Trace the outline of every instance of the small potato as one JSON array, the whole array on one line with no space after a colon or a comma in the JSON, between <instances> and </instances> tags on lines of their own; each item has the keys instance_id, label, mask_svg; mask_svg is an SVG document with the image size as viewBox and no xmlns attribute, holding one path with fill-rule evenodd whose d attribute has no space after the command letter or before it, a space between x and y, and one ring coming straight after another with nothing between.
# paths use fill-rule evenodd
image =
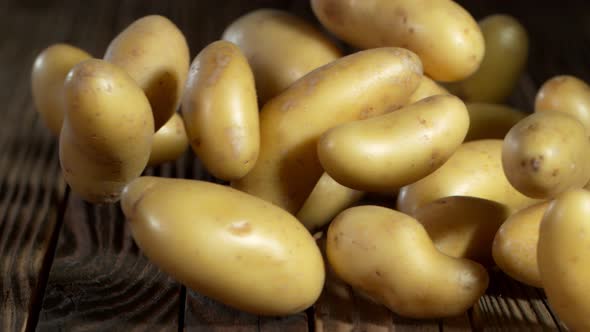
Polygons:
<instances>
[{"instance_id":1,"label":"small potato","mask_svg":"<svg viewBox=\"0 0 590 332\"><path fill-rule=\"evenodd\" d=\"M447 90L443 87L428 77L424 75L418 87L415 91L409 98L407 104L412 104L430 96L439 95L449 94Z\"/></svg>"},{"instance_id":2,"label":"small potato","mask_svg":"<svg viewBox=\"0 0 590 332\"><path fill-rule=\"evenodd\" d=\"M469 117L464 104L459 98L451 95L432 96L393 112L364 120L347 123L331 129L322 136L318 144L318 156L325 171L340 184L358 190L376 192L393 192L428 175L440 167L462 143L469 127Z\"/></svg>"},{"instance_id":3,"label":"small potato","mask_svg":"<svg viewBox=\"0 0 590 332\"><path fill-rule=\"evenodd\" d=\"M283 11L274 9L258 9L239 18L226 28L222 38L238 45L250 63L254 74L259 101L262 105L285 89L298 79L315 69L341 57L341 52L329 39L313 26L304 20Z\"/></svg>"},{"instance_id":4,"label":"small potato","mask_svg":"<svg viewBox=\"0 0 590 332\"><path fill-rule=\"evenodd\" d=\"M550 204L541 222L537 255L538 265L542 283L550 305L561 319L571 331L590 331L590 282L590 221L590 192L580 189L567 192L561 195Z\"/></svg>"},{"instance_id":5,"label":"small potato","mask_svg":"<svg viewBox=\"0 0 590 332\"><path fill-rule=\"evenodd\" d=\"M323 173L321 177L304 203L302 207L296 215L297 219L312 233L317 230L330 223L335 216L342 211L358 201L364 196L364 192L355 190L344 186L333 180L327 173Z\"/></svg>"},{"instance_id":6,"label":"small potato","mask_svg":"<svg viewBox=\"0 0 590 332\"><path fill-rule=\"evenodd\" d=\"M80 49L67 44L54 44L41 52L34 61L31 77L33 101L38 112L46 125L54 136L59 136L62 127L64 115L64 109L63 90L65 78L70 70L77 64L83 61L91 58L91 55Z\"/></svg>"},{"instance_id":7,"label":"small potato","mask_svg":"<svg viewBox=\"0 0 590 332\"><path fill-rule=\"evenodd\" d=\"M544 83L538 92L535 101L535 112L554 111L569 113L578 119L584 126L586 130L586 135L590 137L590 86L583 81L573 76L562 75L553 77Z\"/></svg>"},{"instance_id":8,"label":"small potato","mask_svg":"<svg viewBox=\"0 0 590 332\"><path fill-rule=\"evenodd\" d=\"M336 217L328 229L327 242L327 258L337 276L346 282L399 315L412 318L436 318L460 315L477 302L488 286L488 275L484 267L472 261L447 256L436 249L422 225L411 217L397 211L377 206L360 206L345 210Z\"/></svg>"},{"instance_id":9,"label":"small potato","mask_svg":"<svg viewBox=\"0 0 590 332\"><path fill-rule=\"evenodd\" d=\"M187 149L188 145L188 139L182 117L177 113L175 113L164 126L163 126L154 134L153 139L150 157L148 162L148 166L154 166L168 162L175 161L182 156Z\"/></svg>"},{"instance_id":10,"label":"small potato","mask_svg":"<svg viewBox=\"0 0 590 332\"><path fill-rule=\"evenodd\" d=\"M503 172L501 159L502 147L502 140L480 140L462 144L446 163L433 173L422 179L401 189L398 196L397 207L399 211L412 215L422 206L437 199L450 196L467 196L481 198L497 202L506 206L513 212L536 202L536 200L525 196L511 186Z\"/></svg>"},{"instance_id":11,"label":"small potato","mask_svg":"<svg viewBox=\"0 0 590 332\"><path fill-rule=\"evenodd\" d=\"M190 58L189 49L185 38L181 31L167 18L157 15L150 15L136 20L112 40L105 54L104 59L123 68L133 77L144 91L150 103L153 113L155 129L157 130L164 125L177 110L179 106L188 72Z\"/></svg>"},{"instance_id":12,"label":"small potato","mask_svg":"<svg viewBox=\"0 0 590 332\"><path fill-rule=\"evenodd\" d=\"M414 217L422 224L438 250L452 257L471 259L486 266L493 265L492 252L492 243L496 232L509 215L509 211L504 205L491 201L474 197L458 196L451 196L436 200L421 207L415 212Z\"/></svg>"},{"instance_id":13,"label":"small potato","mask_svg":"<svg viewBox=\"0 0 590 332\"><path fill-rule=\"evenodd\" d=\"M217 41L205 47L193 61L182 106L182 113L192 148L207 169L216 177L227 181L240 179L248 173L254 166L258 157L260 142L258 107L254 80L252 72L246 59L238 47L229 41Z\"/></svg>"},{"instance_id":14,"label":"small potato","mask_svg":"<svg viewBox=\"0 0 590 332\"><path fill-rule=\"evenodd\" d=\"M485 139L503 139L511 128L528 114L508 106L498 104L480 103L466 103L467 109L469 113L470 121L470 125L469 130L464 141L471 141Z\"/></svg>"},{"instance_id":15,"label":"small potato","mask_svg":"<svg viewBox=\"0 0 590 332\"><path fill-rule=\"evenodd\" d=\"M453 83L447 86L449 90L467 102L476 102L499 103L504 102L513 91L526 66L529 44L527 32L523 26L513 17L508 15L497 14L486 17L478 23L485 39L485 54L479 68L475 73L465 80Z\"/></svg>"},{"instance_id":16,"label":"small potato","mask_svg":"<svg viewBox=\"0 0 590 332\"><path fill-rule=\"evenodd\" d=\"M511 215L502 225L495 236L492 248L492 252L494 260L498 267L509 276L523 283L536 287L542 288L537 261L537 246L539 238L539 230L542 218L550 202L542 202L521 210Z\"/></svg>"},{"instance_id":17,"label":"small potato","mask_svg":"<svg viewBox=\"0 0 590 332\"><path fill-rule=\"evenodd\" d=\"M317 143L321 135L327 130L340 124L381 114L395 110L404 105L419 84L422 77L422 70L419 58L410 51L398 48L378 48L360 52L344 57L313 71L300 79L279 95L264 105L260 115L261 147L258 161L250 173L240 180L232 182L232 186L278 205L291 213L297 213L321 176L323 171L317 155Z\"/></svg>"},{"instance_id":18,"label":"small potato","mask_svg":"<svg viewBox=\"0 0 590 332\"><path fill-rule=\"evenodd\" d=\"M164 271L196 291L232 307L258 315L288 315L302 311L314 303L322 291L325 276L323 259L313 237L292 215L267 202L225 186L202 181L149 177L142 177L129 184L123 192L121 206L130 226L133 237L146 256Z\"/></svg>"},{"instance_id":19,"label":"small potato","mask_svg":"<svg viewBox=\"0 0 590 332\"><path fill-rule=\"evenodd\" d=\"M117 201L125 185L140 175L148 163L154 132L153 119L149 103L144 93L134 80L121 68L102 60L90 59L76 65L68 74L64 84L64 97L65 115L63 127L60 135L59 156L64 178L74 192L90 203L108 203Z\"/></svg>"},{"instance_id":20,"label":"small potato","mask_svg":"<svg viewBox=\"0 0 590 332\"><path fill-rule=\"evenodd\" d=\"M578 120L569 114L558 112L543 112L530 115L519 122L509 131L505 138L502 153L502 162L504 171L511 184L522 193L530 197L539 198L550 198L568 190L583 187L590 179L590 157L588 153L590 145L583 126Z\"/></svg>"},{"instance_id":21,"label":"small potato","mask_svg":"<svg viewBox=\"0 0 590 332\"><path fill-rule=\"evenodd\" d=\"M389 46L406 48L416 53L423 62L425 73L435 80L447 82L465 79L478 69L484 55L485 44L482 33L476 22L470 14L458 4L450 0L365 0L361 1L347 0L312 0L311 5L316 16L323 25L338 37L354 46L367 49L371 48Z\"/></svg>"}]
</instances>

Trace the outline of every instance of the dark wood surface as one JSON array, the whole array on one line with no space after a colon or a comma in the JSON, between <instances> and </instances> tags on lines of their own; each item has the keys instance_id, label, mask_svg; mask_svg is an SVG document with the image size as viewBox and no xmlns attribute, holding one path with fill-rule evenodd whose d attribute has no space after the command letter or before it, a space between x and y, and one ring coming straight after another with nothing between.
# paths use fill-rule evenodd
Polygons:
<instances>
[{"instance_id":1,"label":"dark wood surface","mask_svg":"<svg viewBox=\"0 0 590 332\"><path fill-rule=\"evenodd\" d=\"M419 321L404 319L354 293L348 286L331 281L317 304L305 312L281 319L260 317L238 312L185 288L151 264L133 242L118 205L91 206L70 193L60 174L56 143L33 109L30 88L30 70L34 58L42 49L55 42L68 42L83 48L100 58L110 40L123 28L138 17L156 13L170 17L185 33L193 56L205 45L219 38L225 26L239 16L255 8L264 7L283 8L314 22L307 0L240 0L194 1L128 0L88 1L58 0L38 1L0 0L0 242L0 331L176 331L379 331L566 330L550 308L542 291L525 286L496 271L492 271L492 282L487 293L472 310L460 317L433 321ZM531 112L536 89L548 78L557 74L573 74L590 82L590 10L584 1L508 1L460 0L477 18L496 12L512 13L523 22L531 36L531 54L528 67L509 103ZM147 170L148 174L170 177L205 178L205 172L192 154L187 153L180 161Z\"/></svg>"}]
</instances>

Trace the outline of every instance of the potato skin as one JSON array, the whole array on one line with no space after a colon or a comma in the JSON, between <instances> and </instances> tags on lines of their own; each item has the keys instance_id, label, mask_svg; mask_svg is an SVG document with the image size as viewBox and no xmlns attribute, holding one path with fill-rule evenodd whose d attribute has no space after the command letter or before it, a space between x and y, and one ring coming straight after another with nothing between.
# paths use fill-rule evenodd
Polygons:
<instances>
[{"instance_id":1,"label":"potato skin","mask_svg":"<svg viewBox=\"0 0 590 332\"><path fill-rule=\"evenodd\" d=\"M165 125L160 128L153 136L152 146L148 166L153 166L169 162L175 161L183 155L187 149L189 144L185 127L181 116L176 112L168 121Z\"/></svg>"},{"instance_id":2,"label":"potato skin","mask_svg":"<svg viewBox=\"0 0 590 332\"><path fill-rule=\"evenodd\" d=\"M508 106L499 104L481 103L466 103L470 119L470 125L469 130L464 141L471 141L485 139L503 139L511 128L528 114Z\"/></svg>"},{"instance_id":3,"label":"potato skin","mask_svg":"<svg viewBox=\"0 0 590 332\"><path fill-rule=\"evenodd\" d=\"M407 104L412 104L421 100L428 97L436 95L444 95L449 93L444 87L435 82L425 74L422 78L420 83L418 87L414 92L409 98Z\"/></svg>"},{"instance_id":4,"label":"potato skin","mask_svg":"<svg viewBox=\"0 0 590 332\"><path fill-rule=\"evenodd\" d=\"M464 104L459 98L451 95L434 95L390 113L363 120L347 123L331 129L323 134L318 144L318 156L325 171L340 184L358 190L374 192L393 192L430 174L443 164L461 144L469 127L469 117Z\"/></svg>"},{"instance_id":5,"label":"potato skin","mask_svg":"<svg viewBox=\"0 0 590 332\"><path fill-rule=\"evenodd\" d=\"M77 64L92 57L92 56L83 50L71 45L59 43L61 44L54 44L43 50L36 58L33 65L31 76L31 84L33 101L38 112L46 125L53 135L58 136L62 127L64 115L64 111L63 88L65 79L69 71Z\"/></svg>"},{"instance_id":6,"label":"potato skin","mask_svg":"<svg viewBox=\"0 0 590 332\"><path fill-rule=\"evenodd\" d=\"M502 140L479 140L462 144L446 163L433 173L422 179L401 189L398 196L397 209L402 212L413 215L418 208L430 202L443 197L454 196L468 196L486 199L506 205L512 212L535 203L537 200L525 196L511 186L503 172L501 159L502 147Z\"/></svg>"},{"instance_id":7,"label":"potato skin","mask_svg":"<svg viewBox=\"0 0 590 332\"><path fill-rule=\"evenodd\" d=\"M522 73L526 66L528 55L529 44L527 31L514 17L502 14L496 14L484 18L479 23L485 42L485 54L478 70L466 79L462 81L453 83L447 86L450 91L467 102L503 103L514 90Z\"/></svg>"},{"instance_id":8,"label":"potato skin","mask_svg":"<svg viewBox=\"0 0 590 332\"><path fill-rule=\"evenodd\" d=\"M341 57L342 53L337 46L311 24L287 12L274 9L258 9L242 16L227 27L223 34L222 39L232 42L239 46L250 64L255 77L257 94L261 105L280 93L298 79L315 69Z\"/></svg>"},{"instance_id":9,"label":"potato skin","mask_svg":"<svg viewBox=\"0 0 590 332\"><path fill-rule=\"evenodd\" d=\"M493 242L492 253L494 260L499 268L508 275L516 280L534 287L542 288L542 285L537 260L537 248L539 237L539 230L542 218L550 202L547 201L536 204L523 209L511 215L502 225L496 234Z\"/></svg>"},{"instance_id":10,"label":"potato skin","mask_svg":"<svg viewBox=\"0 0 590 332\"><path fill-rule=\"evenodd\" d=\"M590 299L588 295L590 291L590 255L587 247L590 242L590 192L579 189L564 193L551 203L544 215L540 227L537 257L541 280L550 305L570 330L575 331L590 331Z\"/></svg>"},{"instance_id":11,"label":"potato skin","mask_svg":"<svg viewBox=\"0 0 590 332\"><path fill-rule=\"evenodd\" d=\"M502 160L503 168L507 178L514 187L522 193L530 197L539 198L551 198L570 189L581 188L590 180L590 160L588 153L590 146L583 125L571 115L560 112L544 112L532 114L517 123L508 133L504 141L502 152Z\"/></svg>"},{"instance_id":12,"label":"potato skin","mask_svg":"<svg viewBox=\"0 0 590 332\"><path fill-rule=\"evenodd\" d=\"M218 178L229 181L242 178L253 168L257 160L260 147L259 116L254 79L247 60L237 46L227 41L217 41L205 47L193 61L187 84L182 106L182 113L191 146L209 172Z\"/></svg>"},{"instance_id":13,"label":"potato skin","mask_svg":"<svg viewBox=\"0 0 590 332\"><path fill-rule=\"evenodd\" d=\"M258 162L248 175L231 184L236 188L267 200L294 214L299 210L323 172L316 151L317 141L326 130L343 123L384 113L399 108L415 90L419 83L422 75L420 61L415 54L407 50L396 48L379 48L359 52L342 58L313 71L296 82L281 94L264 105L260 115L261 147Z\"/></svg>"},{"instance_id":14,"label":"potato skin","mask_svg":"<svg viewBox=\"0 0 590 332\"><path fill-rule=\"evenodd\" d=\"M163 270L196 291L235 308L258 315L287 315L302 311L316 301L323 287L325 275L322 257L313 237L293 216L269 203L228 187L203 181L148 177L142 177L129 184L122 196L122 207L130 226L133 237L146 256Z\"/></svg>"},{"instance_id":15,"label":"potato skin","mask_svg":"<svg viewBox=\"0 0 590 332\"><path fill-rule=\"evenodd\" d=\"M183 91L188 72L190 58L189 49L185 38L181 31L167 18L157 15L150 15L136 20L112 40L105 53L104 59L123 68L133 77L144 91L150 103L153 112L155 131L164 125L177 110L180 104Z\"/></svg>"},{"instance_id":16,"label":"potato skin","mask_svg":"<svg viewBox=\"0 0 590 332\"><path fill-rule=\"evenodd\" d=\"M328 229L327 242L327 257L336 275L356 289L360 290L399 315L412 318L438 318L458 315L463 313L483 295L488 284L488 275L484 267L474 262L464 259L453 258L439 252L435 247L421 224L411 217L397 211L377 206L360 206L345 210L335 218Z\"/></svg>"},{"instance_id":17,"label":"potato skin","mask_svg":"<svg viewBox=\"0 0 590 332\"><path fill-rule=\"evenodd\" d=\"M425 73L435 80L447 82L465 79L478 68L484 55L485 47L482 32L474 19L468 12L455 2L447 0L311 0L312 10L321 23L339 38L357 47L370 48L389 46L406 48L416 53L423 62Z\"/></svg>"},{"instance_id":18,"label":"potato skin","mask_svg":"<svg viewBox=\"0 0 590 332\"><path fill-rule=\"evenodd\" d=\"M126 184L140 175L148 162L154 132L153 119L149 103L143 92L132 78L121 68L102 60L90 59L76 65L69 73L64 84L64 95L65 115L63 127L60 135L59 158L64 177L75 193L91 203L108 203L117 201L122 190Z\"/></svg>"}]
</instances>

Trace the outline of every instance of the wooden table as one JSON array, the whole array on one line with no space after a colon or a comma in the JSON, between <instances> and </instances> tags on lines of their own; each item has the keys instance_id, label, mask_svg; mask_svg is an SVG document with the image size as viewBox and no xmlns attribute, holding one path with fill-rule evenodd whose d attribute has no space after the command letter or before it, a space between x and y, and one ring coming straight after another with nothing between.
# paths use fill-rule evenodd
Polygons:
<instances>
[{"instance_id":1,"label":"wooden table","mask_svg":"<svg viewBox=\"0 0 590 332\"><path fill-rule=\"evenodd\" d=\"M68 189L59 171L56 139L51 136L33 109L30 90L30 69L34 57L49 44L63 41L78 45L100 58L113 36L135 19L147 14L158 13L170 18L185 32L193 56L206 44L219 38L225 26L243 13L258 7L282 7L314 22L308 2L303 0L220 0L164 1L160 0L98 1L52 0L44 1L0 0L0 325L0 331L129 331L133 330L244 331L393 331L534 330L565 330L549 307L543 292L511 280L500 272L492 271L492 282L486 295L465 315L453 319L417 321L400 318L381 306L370 303L355 294L347 287L328 287L317 304L305 312L281 319L265 318L237 312L187 289L149 263L132 240L118 205L93 206L85 203ZM528 69L509 103L531 111L536 90L544 80L555 74L569 73L590 81L589 61L590 11L583 1L536 1L531 9L522 1L473 1L460 1L478 18L494 12L508 12L522 20L531 34L531 56ZM180 161L147 170L148 174L169 177L206 178L206 174L192 154L187 153Z\"/></svg>"}]
</instances>

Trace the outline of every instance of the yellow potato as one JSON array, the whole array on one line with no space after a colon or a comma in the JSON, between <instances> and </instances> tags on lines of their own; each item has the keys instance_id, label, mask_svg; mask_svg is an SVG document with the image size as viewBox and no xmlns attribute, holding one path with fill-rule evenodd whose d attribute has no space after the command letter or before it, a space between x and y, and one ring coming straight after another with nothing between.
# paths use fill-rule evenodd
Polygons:
<instances>
[{"instance_id":1,"label":"yellow potato","mask_svg":"<svg viewBox=\"0 0 590 332\"><path fill-rule=\"evenodd\" d=\"M153 136L152 146L148 166L153 166L168 162L175 161L182 156L187 149L188 145L188 140L182 117L176 112L168 121L165 125L160 128Z\"/></svg>"},{"instance_id":2,"label":"yellow potato","mask_svg":"<svg viewBox=\"0 0 590 332\"><path fill-rule=\"evenodd\" d=\"M422 179L401 189L397 201L397 207L399 211L413 215L418 208L437 199L450 196L468 196L486 199L506 205L512 212L532 204L537 200L525 196L511 186L503 172L501 159L502 145L502 140L480 140L462 144L445 164L433 173Z\"/></svg>"},{"instance_id":3,"label":"yellow potato","mask_svg":"<svg viewBox=\"0 0 590 332\"><path fill-rule=\"evenodd\" d=\"M430 96L445 94L448 94L448 91L443 87L435 82L427 76L423 76L421 81L418 87L415 91L409 98L407 104L412 104Z\"/></svg>"},{"instance_id":4,"label":"yellow potato","mask_svg":"<svg viewBox=\"0 0 590 332\"><path fill-rule=\"evenodd\" d=\"M204 48L194 60L192 64L183 99L182 112L187 131L192 148L209 172L218 178L229 181L241 178L253 168L258 157L260 142L258 107L254 80L252 72L245 57L237 46L227 41L217 41Z\"/></svg>"},{"instance_id":5,"label":"yellow potato","mask_svg":"<svg viewBox=\"0 0 590 332\"><path fill-rule=\"evenodd\" d=\"M284 11L273 9L257 9L235 20L224 32L222 38L238 45L248 60L252 68L256 82L256 87L260 104L264 103L281 92L298 79L313 70L337 59L342 56L341 51L324 35L313 26L305 21Z\"/></svg>"},{"instance_id":6,"label":"yellow potato","mask_svg":"<svg viewBox=\"0 0 590 332\"><path fill-rule=\"evenodd\" d=\"M485 139L503 139L511 128L519 121L524 118L527 114L511 107L505 105L484 103L466 103L467 109L469 113L470 121L470 128L464 141L469 141Z\"/></svg>"},{"instance_id":7,"label":"yellow potato","mask_svg":"<svg viewBox=\"0 0 590 332\"><path fill-rule=\"evenodd\" d=\"M312 233L317 230L326 225L339 213L358 201L364 196L364 192L355 190L344 186L333 180L327 173L323 173L307 199L305 201L302 207L296 215L297 219Z\"/></svg>"},{"instance_id":8,"label":"yellow potato","mask_svg":"<svg viewBox=\"0 0 590 332\"><path fill-rule=\"evenodd\" d=\"M579 121L569 114L558 112L543 112L530 115L519 122L509 131L505 138L502 153L502 162L504 171L511 184L522 193L530 197L539 198L550 198L568 190L583 187L590 179L590 157L588 153L590 145L583 126Z\"/></svg>"},{"instance_id":9,"label":"yellow potato","mask_svg":"<svg viewBox=\"0 0 590 332\"><path fill-rule=\"evenodd\" d=\"M31 77L33 101L38 112L46 125L54 136L58 136L61 130L64 116L64 111L63 88L65 79L69 71L77 64L83 61L91 58L91 55L80 49L67 44L54 44L42 51L37 57L33 65Z\"/></svg>"},{"instance_id":10,"label":"yellow potato","mask_svg":"<svg viewBox=\"0 0 590 332\"><path fill-rule=\"evenodd\" d=\"M469 127L469 117L464 104L459 98L451 95L436 95L424 99L394 112L364 120L347 123L327 131L321 138L318 144L318 156L325 171L340 184L354 189L375 192L393 192L428 175L440 167L462 143Z\"/></svg>"},{"instance_id":11,"label":"yellow potato","mask_svg":"<svg viewBox=\"0 0 590 332\"><path fill-rule=\"evenodd\" d=\"M583 81L573 76L561 75L552 78L545 82L537 93L535 101L535 112L554 111L569 113L578 119L584 126L586 130L587 136L590 136L590 86Z\"/></svg>"},{"instance_id":12,"label":"yellow potato","mask_svg":"<svg viewBox=\"0 0 590 332\"><path fill-rule=\"evenodd\" d=\"M416 318L436 318L460 315L474 305L483 294L488 284L488 276L484 267L474 262L464 259L450 257L437 250L422 225L413 218L394 210L376 206L360 206L345 210L335 218L328 230L327 241L327 258L337 276L349 284L401 316Z\"/></svg>"},{"instance_id":13,"label":"yellow potato","mask_svg":"<svg viewBox=\"0 0 590 332\"><path fill-rule=\"evenodd\" d=\"M187 77L190 58L189 49L185 38L181 31L167 18L157 15L150 15L136 20L112 40L105 54L104 59L121 67L133 77L144 91L150 103L153 113L155 129L157 130L166 123L179 107L185 83Z\"/></svg>"},{"instance_id":14,"label":"yellow potato","mask_svg":"<svg viewBox=\"0 0 590 332\"><path fill-rule=\"evenodd\" d=\"M478 69L484 55L485 44L482 33L476 22L470 14L458 4L450 0L365 0L361 1L345 0L312 0L311 5L316 16L324 26L338 37L354 46L362 48L371 48L387 46L403 47L415 52L423 62L425 73L435 80L448 82L465 79Z\"/></svg>"},{"instance_id":15,"label":"yellow potato","mask_svg":"<svg viewBox=\"0 0 590 332\"><path fill-rule=\"evenodd\" d=\"M252 171L245 177L232 183L234 187L269 201L293 213L299 210L323 172L316 151L317 141L326 130L343 123L384 113L399 108L416 89L422 77L422 70L419 58L413 53L407 50L396 48L379 48L359 52L342 58L320 68L303 77L278 96L265 104L260 115L261 146L259 159Z\"/></svg>"},{"instance_id":16,"label":"yellow potato","mask_svg":"<svg viewBox=\"0 0 590 332\"><path fill-rule=\"evenodd\" d=\"M509 215L509 211L504 205L491 201L474 197L460 196L452 196L438 199L421 207L415 212L414 217L422 224L438 250L452 257L467 258L488 266L493 265L492 252L492 245L495 233Z\"/></svg>"},{"instance_id":17,"label":"yellow potato","mask_svg":"<svg viewBox=\"0 0 590 332\"><path fill-rule=\"evenodd\" d=\"M542 288L537 261L537 246L539 238L539 229L542 218L550 202L542 202L521 210L511 215L502 225L495 236L492 248L493 259L500 269L513 278L523 283L536 287Z\"/></svg>"},{"instance_id":18,"label":"yellow potato","mask_svg":"<svg viewBox=\"0 0 590 332\"><path fill-rule=\"evenodd\" d=\"M73 191L89 202L96 203L107 203L117 201L125 185L140 175L148 162L154 132L153 119L149 103L144 93L134 80L121 68L102 60L90 59L75 66L68 75L64 84L64 103L65 115L63 127L60 135L59 156L64 178Z\"/></svg>"},{"instance_id":19,"label":"yellow potato","mask_svg":"<svg viewBox=\"0 0 590 332\"><path fill-rule=\"evenodd\" d=\"M258 315L288 315L304 310L316 301L322 291L325 276L323 259L313 237L292 215L267 202L228 187L203 181L148 177L141 177L128 185L122 195L122 209L129 223L133 237L147 257L163 270L194 290L232 307Z\"/></svg>"},{"instance_id":20,"label":"yellow potato","mask_svg":"<svg viewBox=\"0 0 590 332\"><path fill-rule=\"evenodd\" d=\"M517 84L520 77L526 66L529 45L527 31L515 18L508 15L497 14L486 17L478 23L485 39L485 55L478 70L468 78L462 81L450 84L446 87L454 94L469 102L501 103L512 93Z\"/></svg>"},{"instance_id":21,"label":"yellow potato","mask_svg":"<svg viewBox=\"0 0 590 332\"><path fill-rule=\"evenodd\" d=\"M590 192L583 190L573 190L563 194L550 204L541 222L537 256L538 264L542 283L550 305L561 319L571 331L590 331L590 298L587 294L590 294L590 256L589 246L590 242Z\"/></svg>"}]
</instances>

